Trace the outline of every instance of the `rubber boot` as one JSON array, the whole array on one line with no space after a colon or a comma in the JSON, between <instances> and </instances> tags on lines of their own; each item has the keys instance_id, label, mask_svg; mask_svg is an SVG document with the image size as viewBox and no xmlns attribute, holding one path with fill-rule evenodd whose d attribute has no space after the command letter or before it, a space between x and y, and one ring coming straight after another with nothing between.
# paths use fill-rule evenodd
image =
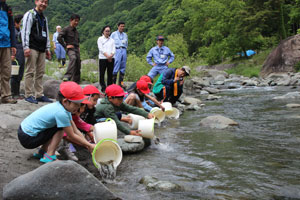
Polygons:
<instances>
[{"instance_id":1,"label":"rubber boot","mask_svg":"<svg viewBox=\"0 0 300 200\"><path fill-rule=\"evenodd\" d=\"M118 75L113 75L112 80L113 84L116 84L117 76Z\"/></svg>"},{"instance_id":2,"label":"rubber boot","mask_svg":"<svg viewBox=\"0 0 300 200\"><path fill-rule=\"evenodd\" d=\"M62 60L62 66L65 67L66 65L66 59L64 57Z\"/></svg>"}]
</instances>

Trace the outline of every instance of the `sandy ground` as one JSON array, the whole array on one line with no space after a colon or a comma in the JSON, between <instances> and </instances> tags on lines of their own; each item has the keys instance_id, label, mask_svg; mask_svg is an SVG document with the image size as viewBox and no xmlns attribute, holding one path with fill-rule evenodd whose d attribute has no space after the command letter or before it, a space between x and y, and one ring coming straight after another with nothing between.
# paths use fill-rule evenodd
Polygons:
<instances>
[{"instance_id":1,"label":"sandy ground","mask_svg":"<svg viewBox=\"0 0 300 200\"><path fill-rule=\"evenodd\" d=\"M38 108L46 104L45 103L33 104L28 103L23 100L19 100L17 104L13 105L5 104L0 104L0 185L1 191L0 199L2 199L3 190L4 186L17 177L21 175L31 171L37 168L43 164L32 156L36 149L27 149L23 148L19 142L17 135L17 130L22 120L31 113ZM77 148L76 154L79 159L79 163L87 169L97 177L99 174L97 170L93 165L91 157L89 153L86 149L81 148ZM62 160L65 158L63 156L57 157Z\"/></svg>"}]
</instances>

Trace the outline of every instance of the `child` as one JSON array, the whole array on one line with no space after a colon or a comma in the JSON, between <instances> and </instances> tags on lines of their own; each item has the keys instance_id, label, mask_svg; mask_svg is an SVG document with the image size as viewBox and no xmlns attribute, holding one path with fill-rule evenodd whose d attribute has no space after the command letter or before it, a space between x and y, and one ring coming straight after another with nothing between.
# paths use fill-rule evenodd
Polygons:
<instances>
[{"instance_id":1,"label":"child","mask_svg":"<svg viewBox=\"0 0 300 200\"><path fill-rule=\"evenodd\" d=\"M125 111L125 112L137 114L149 119L154 117L154 115L138 108L133 106L131 106L123 102L123 99L126 93L125 94L123 90L119 85L113 84L106 88L106 98L102 100L100 104L97 105L95 115L96 118L110 118L114 120L116 122L118 130L119 130L126 134L142 136L141 135L139 130L131 130L122 125L122 124L116 114L116 112L121 111Z\"/></svg>"},{"instance_id":2,"label":"child","mask_svg":"<svg viewBox=\"0 0 300 200\"><path fill-rule=\"evenodd\" d=\"M80 103L84 101L87 98L83 94L82 88L74 82L63 82L60 86L60 88L56 102L46 105L40 108L31 114L23 120L19 128L18 132L18 136L19 140L23 147L28 149L32 149L43 145L38 153L34 154L35 157L40 158L40 162L46 163L54 161L57 159L55 153L56 150L63 136L64 132L73 140L86 147L91 153L93 150L96 144L91 144L81 137L74 133L73 128L75 125L72 119L71 113L77 111L80 106Z\"/></svg>"},{"instance_id":3,"label":"child","mask_svg":"<svg viewBox=\"0 0 300 200\"><path fill-rule=\"evenodd\" d=\"M87 85L87 86L83 88L83 94L89 96L88 100L89 100L91 104L88 104L85 108L84 112L80 115L81 119L87 123L93 125L95 125L97 122L94 116L95 111L96 111L95 107L100 96L104 96L104 95L100 93L100 92L95 86L91 85Z\"/></svg>"}]
</instances>

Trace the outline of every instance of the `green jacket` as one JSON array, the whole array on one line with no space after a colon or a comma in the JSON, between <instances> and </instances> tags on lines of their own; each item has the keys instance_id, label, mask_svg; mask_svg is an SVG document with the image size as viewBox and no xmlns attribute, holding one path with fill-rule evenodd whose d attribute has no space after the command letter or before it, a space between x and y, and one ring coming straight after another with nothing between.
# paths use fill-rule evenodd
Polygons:
<instances>
[{"instance_id":1,"label":"green jacket","mask_svg":"<svg viewBox=\"0 0 300 200\"><path fill-rule=\"evenodd\" d=\"M118 118L116 114L116 112L122 111L135 114L140 115L146 118L148 117L148 112L145 111L141 109L127 104L123 102L120 106L121 107L117 107L110 102L109 101L107 97L106 98L101 100L100 105L99 103L96 107L96 111L94 114L95 118L109 118L113 119L116 123L118 130L119 130L126 134L130 134L130 129L123 125Z\"/></svg>"}]
</instances>

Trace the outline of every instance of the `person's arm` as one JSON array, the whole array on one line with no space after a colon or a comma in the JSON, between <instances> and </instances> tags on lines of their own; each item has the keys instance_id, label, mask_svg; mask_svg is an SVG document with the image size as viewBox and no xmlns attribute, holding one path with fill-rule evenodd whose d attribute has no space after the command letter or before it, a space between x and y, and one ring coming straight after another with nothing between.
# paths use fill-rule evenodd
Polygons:
<instances>
[{"instance_id":1,"label":"person's arm","mask_svg":"<svg viewBox=\"0 0 300 200\"><path fill-rule=\"evenodd\" d=\"M155 66L155 63L152 62L153 53L153 49L151 49L148 53L146 57L147 63L152 66Z\"/></svg>"},{"instance_id":2,"label":"person's arm","mask_svg":"<svg viewBox=\"0 0 300 200\"><path fill-rule=\"evenodd\" d=\"M162 82L163 85L172 85L174 82L174 77L172 76L173 72L173 71L171 68L167 70L163 73Z\"/></svg>"},{"instance_id":3,"label":"person's arm","mask_svg":"<svg viewBox=\"0 0 300 200\"><path fill-rule=\"evenodd\" d=\"M112 38L111 40L111 46L112 50L111 54L112 58L114 56L116 51L115 44L114 40Z\"/></svg>"},{"instance_id":4,"label":"person's arm","mask_svg":"<svg viewBox=\"0 0 300 200\"><path fill-rule=\"evenodd\" d=\"M129 105L123 102L120 107L121 110L126 112L135 114L140 115L146 118L148 118L148 112L147 112L143 109L141 109L137 107Z\"/></svg>"},{"instance_id":5,"label":"person's arm","mask_svg":"<svg viewBox=\"0 0 300 200\"><path fill-rule=\"evenodd\" d=\"M146 97L152 101L158 106L162 109L163 112L165 108L161 105L159 101L157 101L157 99L147 94L145 94L145 98Z\"/></svg>"},{"instance_id":6,"label":"person's arm","mask_svg":"<svg viewBox=\"0 0 300 200\"><path fill-rule=\"evenodd\" d=\"M66 44L64 40L65 37L67 33L67 28L66 27L64 28L60 31L58 35L57 40L64 48L66 48Z\"/></svg>"},{"instance_id":7,"label":"person's arm","mask_svg":"<svg viewBox=\"0 0 300 200\"><path fill-rule=\"evenodd\" d=\"M48 21L46 17L45 18L46 22L47 36L47 41L46 50L50 52L51 45L50 44L49 30L48 27Z\"/></svg>"},{"instance_id":8,"label":"person's arm","mask_svg":"<svg viewBox=\"0 0 300 200\"><path fill-rule=\"evenodd\" d=\"M33 23L32 15L34 15L30 12L32 11L28 11L24 16L22 22L23 23L22 26L21 35L22 39L22 43L24 51L24 55L25 53L25 51L28 50L30 51L29 46L29 37L31 33L32 21Z\"/></svg>"},{"instance_id":9,"label":"person's arm","mask_svg":"<svg viewBox=\"0 0 300 200\"><path fill-rule=\"evenodd\" d=\"M79 116L75 115L76 116L72 116L72 118L77 128L86 132L89 132L92 126L92 125L87 123L82 120Z\"/></svg>"},{"instance_id":10,"label":"person's arm","mask_svg":"<svg viewBox=\"0 0 300 200\"><path fill-rule=\"evenodd\" d=\"M15 47L16 49L16 41L15 30L13 17L12 10L9 6L8 8L8 19L10 34L11 48L14 48L15 50L13 50L14 55L12 56L15 56L16 50Z\"/></svg>"},{"instance_id":11,"label":"person's arm","mask_svg":"<svg viewBox=\"0 0 300 200\"><path fill-rule=\"evenodd\" d=\"M79 144L81 144L81 145L86 147L90 152L92 152L95 146L95 144L91 144L85 139L79 135L79 131L76 127L76 126L73 121L72 119L71 122L71 126L65 127L63 129L64 131L70 139L75 141Z\"/></svg>"},{"instance_id":12,"label":"person's arm","mask_svg":"<svg viewBox=\"0 0 300 200\"><path fill-rule=\"evenodd\" d=\"M97 43L100 54L102 54L106 57L108 57L107 53L105 53L105 50L103 44L102 39L100 36L97 41Z\"/></svg>"},{"instance_id":13,"label":"person's arm","mask_svg":"<svg viewBox=\"0 0 300 200\"><path fill-rule=\"evenodd\" d=\"M120 121L112 108L111 110L108 106L106 110L105 108L104 114L105 112L105 117L108 118L110 118L114 120L117 126L117 129L126 134L127 135L131 134L130 133L130 129L124 126Z\"/></svg>"},{"instance_id":14,"label":"person's arm","mask_svg":"<svg viewBox=\"0 0 300 200\"><path fill-rule=\"evenodd\" d=\"M170 64L174 61L175 57L172 51L168 48L169 54L168 52L169 58L168 63Z\"/></svg>"}]
</instances>

